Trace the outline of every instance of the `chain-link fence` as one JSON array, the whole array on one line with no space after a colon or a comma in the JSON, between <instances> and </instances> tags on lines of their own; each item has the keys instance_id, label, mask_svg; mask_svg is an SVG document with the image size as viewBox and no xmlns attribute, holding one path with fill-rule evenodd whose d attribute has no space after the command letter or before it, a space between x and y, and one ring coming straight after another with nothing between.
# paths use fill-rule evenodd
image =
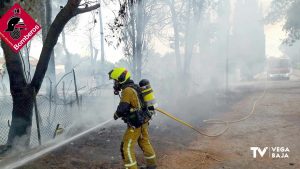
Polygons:
<instances>
[{"instance_id":1,"label":"chain-link fence","mask_svg":"<svg viewBox=\"0 0 300 169\"><path fill-rule=\"evenodd\" d=\"M12 98L8 96L6 97L0 97L0 105L1 109L0 118L0 144L2 144L6 143L7 137L9 131L9 127L11 119L12 105Z\"/></svg>"},{"instance_id":2,"label":"chain-link fence","mask_svg":"<svg viewBox=\"0 0 300 169\"><path fill-rule=\"evenodd\" d=\"M41 142L45 142L53 138L54 138L56 131L56 126L60 124L60 127L65 129L69 127L71 125L72 121L72 113L74 109L78 109L77 105L74 104L74 99L72 102L66 103L59 102L59 100L51 100L45 96L42 95L37 97L37 105L38 113L39 121L38 119L40 129L41 137ZM38 138L36 120L35 115L33 115L32 125L31 140L31 144L34 145L38 145Z\"/></svg>"},{"instance_id":3,"label":"chain-link fence","mask_svg":"<svg viewBox=\"0 0 300 169\"><path fill-rule=\"evenodd\" d=\"M69 130L72 125L73 127L75 122L78 123L78 119L85 120L82 118L91 119L95 118L95 112L100 114L100 110L105 110L105 106L114 107L107 103L111 103L113 97L111 91L111 84L104 84L94 87L89 87L81 86L84 82L77 86L76 81L72 73L69 73L62 76L62 77L50 92L44 89L53 83L44 84L43 88L37 96L36 98L38 114L39 129L42 143L44 143L54 138L57 132L57 127L61 128L64 130ZM8 133L10 128L10 124L12 116L12 109L13 105L11 96L1 96L0 99L0 145L6 144ZM35 108L33 108L33 112L31 134L31 146L34 147L39 145L38 132L35 114ZM108 100L107 95L112 96ZM103 105L100 109L99 105ZM81 78L77 81L83 80Z\"/></svg>"},{"instance_id":4,"label":"chain-link fence","mask_svg":"<svg viewBox=\"0 0 300 169\"><path fill-rule=\"evenodd\" d=\"M47 141L53 138L56 130L56 126L59 124L62 128L67 128L71 125L72 121L72 112L78 109L78 105L74 104L74 100L67 103L64 103L58 99L59 100L51 100L45 96L39 94L36 99L37 101L37 108L38 110L40 130L42 141ZM9 130L12 116L12 107L13 105L11 96L2 96L0 99L0 105L1 109L0 118L0 144L4 144L6 143ZM35 114L35 110L33 110L32 124L31 137L31 145L38 145L37 127L36 122Z\"/></svg>"}]
</instances>

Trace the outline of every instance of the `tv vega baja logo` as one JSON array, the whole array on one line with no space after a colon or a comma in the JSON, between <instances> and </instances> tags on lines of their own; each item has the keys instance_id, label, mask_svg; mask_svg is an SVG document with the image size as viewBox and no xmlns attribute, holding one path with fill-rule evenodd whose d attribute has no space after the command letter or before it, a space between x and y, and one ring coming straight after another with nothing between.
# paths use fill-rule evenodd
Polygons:
<instances>
[{"instance_id":1,"label":"tv vega baja logo","mask_svg":"<svg viewBox=\"0 0 300 169\"><path fill-rule=\"evenodd\" d=\"M287 154L291 152L290 151L288 147L266 147L262 148L258 147L250 147L250 149L252 152L253 158L257 158L258 154L261 156L259 157L263 157L267 154L265 153L268 153L268 157L273 158L278 158L280 159L289 158L289 154Z\"/></svg>"},{"instance_id":2,"label":"tv vega baja logo","mask_svg":"<svg viewBox=\"0 0 300 169\"><path fill-rule=\"evenodd\" d=\"M32 18L29 14L26 13L24 9L23 10L19 4L15 4L12 8L3 15L0 21L0 35L1 39L5 41L13 50L13 51L17 52L31 40L34 36L41 28Z\"/></svg>"}]
</instances>

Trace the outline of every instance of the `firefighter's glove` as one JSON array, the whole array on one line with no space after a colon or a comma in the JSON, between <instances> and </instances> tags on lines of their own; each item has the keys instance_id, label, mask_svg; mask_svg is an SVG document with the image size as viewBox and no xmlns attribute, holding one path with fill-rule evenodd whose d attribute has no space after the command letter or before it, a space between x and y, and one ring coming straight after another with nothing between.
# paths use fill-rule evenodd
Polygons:
<instances>
[{"instance_id":1,"label":"firefighter's glove","mask_svg":"<svg viewBox=\"0 0 300 169\"><path fill-rule=\"evenodd\" d=\"M128 119L126 117L122 117L122 120L125 122L123 123L128 123Z\"/></svg>"},{"instance_id":2,"label":"firefighter's glove","mask_svg":"<svg viewBox=\"0 0 300 169\"><path fill-rule=\"evenodd\" d=\"M119 118L116 112L113 117L115 121L116 120Z\"/></svg>"},{"instance_id":3,"label":"firefighter's glove","mask_svg":"<svg viewBox=\"0 0 300 169\"><path fill-rule=\"evenodd\" d=\"M130 110L130 104L129 104L125 102L120 102L120 104L118 106L116 113L114 114L114 118L115 120L121 117L126 117L127 112L131 111Z\"/></svg>"}]
</instances>

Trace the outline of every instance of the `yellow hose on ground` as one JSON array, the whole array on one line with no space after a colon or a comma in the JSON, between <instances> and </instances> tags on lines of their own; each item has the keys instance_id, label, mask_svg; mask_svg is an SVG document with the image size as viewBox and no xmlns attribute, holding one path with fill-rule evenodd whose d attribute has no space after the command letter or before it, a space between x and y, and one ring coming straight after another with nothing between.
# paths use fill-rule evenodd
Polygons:
<instances>
[{"instance_id":1,"label":"yellow hose on ground","mask_svg":"<svg viewBox=\"0 0 300 169\"><path fill-rule=\"evenodd\" d=\"M216 137L221 135L229 128L228 124L226 124L226 128L220 132L216 134L212 135L210 135L206 133L202 132L186 122L181 120L177 118L171 114L159 108L156 108L157 111L167 116L180 123L192 129L202 135L209 137ZM218 120L219 121L223 123L221 124L226 123L227 123L226 121Z\"/></svg>"},{"instance_id":2,"label":"yellow hose on ground","mask_svg":"<svg viewBox=\"0 0 300 169\"><path fill-rule=\"evenodd\" d=\"M225 129L224 129L220 132L216 134L211 135L206 133L202 132L186 122L177 118L171 114L159 108L156 108L154 109L161 113L184 125L192 129L198 133L205 136L210 137L216 137L221 135L226 132L229 127L230 122L231 123L235 123L243 121L251 117L254 113L256 108L257 102L263 98L265 96L266 92L266 86L265 86L263 94L254 101L251 112L246 116L240 119L236 120L228 121L217 119L212 119L204 120L203 122L211 124L224 124L226 125Z\"/></svg>"},{"instance_id":3,"label":"yellow hose on ground","mask_svg":"<svg viewBox=\"0 0 300 169\"><path fill-rule=\"evenodd\" d=\"M225 122L230 123L235 123L240 122L246 120L251 117L254 113L256 108L257 102L263 98L265 96L266 92L266 87L265 87L262 95L255 100L252 107L251 112L246 116L242 118L237 120L227 121ZM206 123L218 124L222 124L224 122L221 122L217 119L210 119L202 121Z\"/></svg>"}]
</instances>

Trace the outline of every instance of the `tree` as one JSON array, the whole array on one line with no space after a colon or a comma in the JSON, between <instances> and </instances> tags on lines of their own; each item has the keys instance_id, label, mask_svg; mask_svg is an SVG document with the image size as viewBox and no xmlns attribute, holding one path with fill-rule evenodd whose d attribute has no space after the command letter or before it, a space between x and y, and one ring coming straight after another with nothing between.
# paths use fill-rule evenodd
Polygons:
<instances>
[{"instance_id":1,"label":"tree","mask_svg":"<svg viewBox=\"0 0 300 169\"><path fill-rule=\"evenodd\" d=\"M295 0L291 5L287 11L287 15L285 24L284 24L283 28L288 34L288 38L284 41L289 44L293 44L295 41L300 39L300 21L299 17L300 7L300 2L299 0Z\"/></svg>"},{"instance_id":2,"label":"tree","mask_svg":"<svg viewBox=\"0 0 300 169\"><path fill-rule=\"evenodd\" d=\"M153 13L153 7L156 3L156 0L123 0L119 1L120 7L118 15L115 19L113 23L109 25L113 35L110 38L114 39L117 38L116 46L119 47L123 42L125 55L130 63L132 72L135 79L137 80L141 79L142 70L142 66L144 58L144 52L147 47L146 40L148 35L146 30L150 20Z\"/></svg>"},{"instance_id":3,"label":"tree","mask_svg":"<svg viewBox=\"0 0 300 169\"><path fill-rule=\"evenodd\" d=\"M177 12L175 8L175 1L173 0L169 0L167 3L170 9L172 21L173 30L174 34L174 46L176 61L177 71L178 75L180 74L182 70L180 48L180 44L179 29L178 20L178 16Z\"/></svg>"},{"instance_id":4,"label":"tree","mask_svg":"<svg viewBox=\"0 0 300 169\"><path fill-rule=\"evenodd\" d=\"M62 45L65 52L66 57L65 59L65 63L64 61L65 65L65 72L70 72L72 70L73 64L72 60L71 55L66 45L66 41L65 30L63 30L62 33Z\"/></svg>"},{"instance_id":5,"label":"tree","mask_svg":"<svg viewBox=\"0 0 300 169\"><path fill-rule=\"evenodd\" d=\"M39 5L40 10L39 11L39 17L41 22L42 32L42 42L45 42L46 37L49 30L49 28L52 22L52 1L46 0L40 0L38 5ZM52 52L48 67L50 67L47 70L46 75L51 81L54 84L56 84L56 78L55 63L55 59L54 52ZM54 91L54 96L58 95L57 94L57 92L54 86L55 85L51 86L48 83L47 84L47 92L50 92L50 88L51 87L53 88L51 90Z\"/></svg>"},{"instance_id":6,"label":"tree","mask_svg":"<svg viewBox=\"0 0 300 169\"><path fill-rule=\"evenodd\" d=\"M137 0L137 9L136 34L136 51L137 49L136 56L136 78L139 80L141 80L142 64L143 52L142 54L143 40L143 34L145 30L145 15L144 17L145 0Z\"/></svg>"},{"instance_id":7,"label":"tree","mask_svg":"<svg viewBox=\"0 0 300 169\"><path fill-rule=\"evenodd\" d=\"M272 24L277 23L281 21L284 21L283 30L286 31L287 35L288 35L286 39L282 42L291 45L296 41L300 39L300 20L299 16L300 8L300 1L298 0L273 0L271 4L271 9L266 18L265 19L268 24Z\"/></svg>"},{"instance_id":8,"label":"tree","mask_svg":"<svg viewBox=\"0 0 300 169\"><path fill-rule=\"evenodd\" d=\"M45 21L44 25L41 26L45 28L41 31L44 31L43 35L44 35L42 39L43 39L43 43L46 37L44 36L47 35L50 26L52 22L52 1L48 0L40 0L42 1L40 2L45 4ZM56 74L55 63L55 59L54 52L52 51L48 67L50 67L47 69L46 76L50 79L53 84L56 84ZM50 88L52 88L51 91L53 91L53 95L56 96L57 94L57 92L55 87L54 85L50 86L52 85L48 86L48 92L50 92Z\"/></svg>"},{"instance_id":9,"label":"tree","mask_svg":"<svg viewBox=\"0 0 300 169\"><path fill-rule=\"evenodd\" d=\"M79 14L91 11L97 9L101 5L97 4L91 6L81 3L81 0L68 0L67 4L63 7L61 11L58 13L53 22L50 26L46 37L44 43L36 69L32 80L30 83L26 83L22 66L19 53L14 53L11 49L6 43L2 41L1 45L4 52L7 68L9 76L10 86L11 93L13 101L12 120L7 142L7 145L13 146L17 144L26 147L29 145L30 139L30 134L32 122L33 106L33 102L34 98L39 91L46 72L48 67L49 60L50 60L53 49L57 42L58 38L64 27L68 23L70 19ZM13 5L13 1L8 2L10 3L5 3L3 8L0 9L0 14L2 15ZM32 5L31 2L27 2L23 1L24 5ZM81 6L85 6L82 8Z\"/></svg>"},{"instance_id":10,"label":"tree","mask_svg":"<svg viewBox=\"0 0 300 169\"><path fill-rule=\"evenodd\" d=\"M230 22L230 13L231 11L230 0L222 0L217 4L216 9L217 17L216 22L214 26L216 27L215 38L216 39L214 43L213 44L213 49L215 50L212 50L213 55L213 59L211 59L215 66L216 71L211 76L213 80L212 81L212 86L213 86L217 87L222 85L221 81L225 80L225 87L226 91L228 88L230 67L232 70L233 66L229 66L230 56L230 31L231 27ZM224 77L223 79L224 75L225 73L225 79Z\"/></svg>"},{"instance_id":11,"label":"tree","mask_svg":"<svg viewBox=\"0 0 300 169\"><path fill-rule=\"evenodd\" d=\"M100 69L101 83L103 84L105 83L105 79L106 73L104 73L105 69L105 56L104 39L104 30L103 26L102 11L100 6L99 8L99 12L98 10L99 15L100 37L100 48L101 60ZM99 0L100 5L101 4L101 0ZM97 51L96 54L98 51L97 49ZM97 57L96 55L95 57Z\"/></svg>"},{"instance_id":12,"label":"tree","mask_svg":"<svg viewBox=\"0 0 300 169\"><path fill-rule=\"evenodd\" d=\"M202 14L209 4L207 0L189 0L185 1L173 0L167 0L160 3L168 5L163 8L163 11L160 11L161 15L165 15L162 21L156 20L157 23L164 23L168 25L163 25L161 29L165 28L173 30L173 34L171 38L171 48L174 48L174 50L176 61L177 76L189 76L189 71L196 44L200 41L201 37L199 37L199 28ZM160 37L157 38L162 39L161 33L157 33ZM183 48L183 54L183 58L181 55L181 48ZM170 22L163 21L168 19L170 15ZM170 10L166 12L166 7ZM161 32L161 30L157 31Z\"/></svg>"},{"instance_id":13,"label":"tree","mask_svg":"<svg viewBox=\"0 0 300 169\"><path fill-rule=\"evenodd\" d=\"M78 24L78 17L73 17L64 28L61 34L61 40L62 46L60 46L62 50L60 51L55 51L55 55L58 57L55 59L60 59L64 60L61 62L63 63L65 68L65 72L71 72L73 68L73 59L75 58L71 57L75 55L67 48L67 41L66 34L71 35L72 37L72 32L77 28ZM62 8L64 3L65 5L67 1L68 0L55 0L57 1L53 1L53 5L52 12L55 16ZM70 77L66 77L67 79Z\"/></svg>"},{"instance_id":14,"label":"tree","mask_svg":"<svg viewBox=\"0 0 300 169\"><path fill-rule=\"evenodd\" d=\"M282 52L284 56L288 56L291 60L292 67L296 69L300 69L300 41L297 41L295 42L291 45L287 45L284 43L282 43L280 47L280 51Z\"/></svg>"},{"instance_id":15,"label":"tree","mask_svg":"<svg viewBox=\"0 0 300 169\"><path fill-rule=\"evenodd\" d=\"M233 26L231 41L231 45L235 47L231 52L232 60L236 60L238 69L241 71L242 78L246 80L252 80L256 74L263 71L264 63L266 57L265 54L265 38L263 18L262 12L257 0L247 0L243 1L237 1L236 4Z\"/></svg>"}]
</instances>

